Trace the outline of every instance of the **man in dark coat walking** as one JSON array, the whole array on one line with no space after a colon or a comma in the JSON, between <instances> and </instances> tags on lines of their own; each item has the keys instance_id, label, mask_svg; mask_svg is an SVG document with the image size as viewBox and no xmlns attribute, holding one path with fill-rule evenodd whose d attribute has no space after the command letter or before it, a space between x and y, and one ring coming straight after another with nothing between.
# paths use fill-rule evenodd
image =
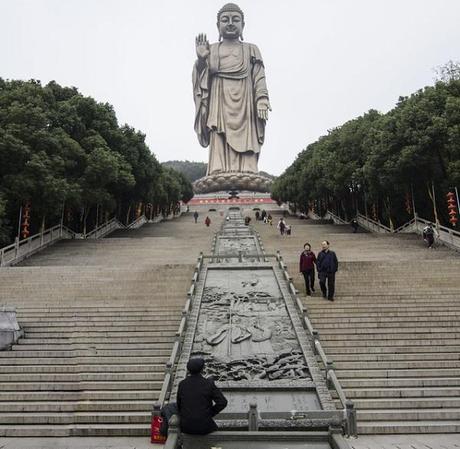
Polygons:
<instances>
[{"instance_id":1,"label":"man in dark coat walking","mask_svg":"<svg viewBox=\"0 0 460 449\"><path fill-rule=\"evenodd\" d=\"M322 251L318 254L317 261L318 276L321 290L324 298L326 298L331 301L334 301L335 285L335 275L338 270L338 260L336 254L328 248L330 245L328 241L322 241ZM326 286L326 280L327 282L327 289Z\"/></svg>"},{"instance_id":2,"label":"man in dark coat walking","mask_svg":"<svg viewBox=\"0 0 460 449\"><path fill-rule=\"evenodd\" d=\"M227 406L227 401L223 394L215 384L213 380L204 378L201 373L204 367L205 361L201 358L193 358L188 361L187 368L190 374L178 384L177 403L180 419L180 425L181 431L187 434L205 435L218 429L213 417Z\"/></svg>"}]
</instances>

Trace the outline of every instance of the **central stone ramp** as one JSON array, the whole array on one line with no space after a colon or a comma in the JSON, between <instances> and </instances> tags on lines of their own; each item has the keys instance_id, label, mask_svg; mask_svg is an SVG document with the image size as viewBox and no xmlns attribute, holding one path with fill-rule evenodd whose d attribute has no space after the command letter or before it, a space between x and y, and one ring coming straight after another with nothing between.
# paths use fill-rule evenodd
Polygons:
<instances>
[{"instance_id":1,"label":"central stone ramp","mask_svg":"<svg viewBox=\"0 0 460 449\"><path fill-rule=\"evenodd\" d=\"M348 447L342 437L336 433L343 423L343 410L336 410L312 350L311 343L301 322L278 256L265 254L259 236L245 223L239 211L230 211L214 241L212 254L205 257L200 270L190 313L187 322L187 330L175 374L171 396L175 400L178 384L186 375L186 365L190 357L199 356L206 359L205 376L212 376L229 400L228 407L218 415L219 429L235 431L248 426L248 410L257 403L258 429L266 432L249 437L243 433L219 432L204 439L186 436L186 448L209 447L212 441L223 447L237 447L233 441L239 441L247 447L261 447L262 441L276 447L330 448L333 439L341 439L343 447ZM323 431L323 438L319 439L320 432L309 435L308 431ZM297 440L293 431L303 431Z\"/></svg>"}]
</instances>

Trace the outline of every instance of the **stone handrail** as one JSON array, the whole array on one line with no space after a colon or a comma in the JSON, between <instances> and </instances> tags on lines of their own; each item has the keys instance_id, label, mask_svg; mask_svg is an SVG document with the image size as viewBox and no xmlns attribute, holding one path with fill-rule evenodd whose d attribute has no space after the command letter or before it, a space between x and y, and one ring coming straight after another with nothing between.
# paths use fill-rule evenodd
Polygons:
<instances>
[{"instance_id":1,"label":"stone handrail","mask_svg":"<svg viewBox=\"0 0 460 449\"><path fill-rule=\"evenodd\" d=\"M7 266L15 264L50 245L63 238L75 238L76 234L65 226L57 225L22 240L16 239L16 242L12 244L0 249L0 266Z\"/></svg>"},{"instance_id":2,"label":"stone handrail","mask_svg":"<svg viewBox=\"0 0 460 449\"><path fill-rule=\"evenodd\" d=\"M350 222L343 219L339 217L339 216L328 210L327 211L324 217L324 218L331 219L334 223L335 224L345 224L349 225L350 223Z\"/></svg>"},{"instance_id":3,"label":"stone handrail","mask_svg":"<svg viewBox=\"0 0 460 449\"><path fill-rule=\"evenodd\" d=\"M117 218L112 218L112 219L94 229L88 233L82 236L82 238L89 239L96 239L101 238L113 231L113 230L117 229L126 228Z\"/></svg>"},{"instance_id":4,"label":"stone handrail","mask_svg":"<svg viewBox=\"0 0 460 449\"><path fill-rule=\"evenodd\" d=\"M308 316L308 312L302 303L298 295L283 259L279 252L277 252L277 260L280 268L283 272L284 276L289 283L289 288L298 312L302 319L302 323L312 339L312 347L314 354L319 356L324 366L326 379L328 388L333 389L336 391L343 408L343 414L345 422L345 432L348 437L357 437L357 425L356 410L352 401L347 399L342 387L338 379L335 374L333 361L327 358L320 341L319 332L315 330Z\"/></svg>"},{"instance_id":5,"label":"stone handrail","mask_svg":"<svg viewBox=\"0 0 460 449\"><path fill-rule=\"evenodd\" d=\"M127 227L120 222L117 218L114 218L85 234L79 234L60 224L52 227L22 240L16 239L16 242L0 249L0 266L7 266L16 264L39 251L62 239L98 239L103 237L115 230L125 228L130 229L132 224ZM144 221L138 223L138 227L142 226L148 220L143 216Z\"/></svg>"},{"instance_id":6,"label":"stone handrail","mask_svg":"<svg viewBox=\"0 0 460 449\"><path fill-rule=\"evenodd\" d=\"M142 215L125 227L128 229L135 229L139 228L149 221L145 215Z\"/></svg>"},{"instance_id":7,"label":"stone handrail","mask_svg":"<svg viewBox=\"0 0 460 449\"><path fill-rule=\"evenodd\" d=\"M356 217L356 219L359 225L368 230L372 232L385 233L393 233L394 231L390 228L386 226L381 223L371 219L359 213L358 213Z\"/></svg>"},{"instance_id":8,"label":"stone handrail","mask_svg":"<svg viewBox=\"0 0 460 449\"><path fill-rule=\"evenodd\" d=\"M437 232L436 237L438 241L455 250L460 250L460 232L438 224L434 227ZM419 217L416 215L414 218L394 231L396 233L410 233L414 232L421 235L423 234L423 229L432 222Z\"/></svg>"}]
</instances>

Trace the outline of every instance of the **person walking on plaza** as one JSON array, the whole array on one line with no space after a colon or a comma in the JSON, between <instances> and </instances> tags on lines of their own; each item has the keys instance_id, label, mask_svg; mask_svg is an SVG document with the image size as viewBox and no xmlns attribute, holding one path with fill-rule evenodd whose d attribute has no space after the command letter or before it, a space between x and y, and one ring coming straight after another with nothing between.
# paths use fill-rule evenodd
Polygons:
<instances>
[{"instance_id":1,"label":"person walking on plaza","mask_svg":"<svg viewBox=\"0 0 460 449\"><path fill-rule=\"evenodd\" d=\"M350 223L353 230L353 233L356 233L358 229L359 225L357 220L355 218L353 219L352 219Z\"/></svg>"},{"instance_id":2,"label":"person walking on plaza","mask_svg":"<svg viewBox=\"0 0 460 449\"><path fill-rule=\"evenodd\" d=\"M205 224L208 228L209 227L211 223L211 220L208 215L207 217L206 215Z\"/></svg>"},{"instance_id":3,"label":"person walking on plaza","mask_svg":"<svg viewBox=\"0 0 460 449\"><path fill-rule=\"evenodd\" d=\"M197 220L199 215L197 211L195 211L193 215L195 223L197 223Z\"/></svg>"},{"instance_id":4,"label":"person walking on plaza","mask_svg":"<svg viewBox=\"0 0 460 449\"><path fill-rule=\"evenodd\" d=\"M429 223L423 230L423 238L425 242L426 242L429 249L432 249L434 244L436 231L433 227L433 223Z\"/></svg>"},{"instance_id":5,"label":"person walking on plaza","mask_svg":"<svg viewBox=\"0 0 460 449\"><path fill-rule=\"evenodd\" d=\"M304 244L304 249L300 256L299 268L299 272L303 274L305 282L306 290L306 295L311 297L311 293L315 291L314 287L315 273L315 268L316 258L315 254L311 250L311 246L308 242Z\"/></svg>"},{"instance_id":6,"label":"person walking on plaza","mask_svg":"<svg viewBox=\"0 0 460 449\"><path fill-rule=\"evenodd\" d=\"M328 241L326 240L322 242L322 249L317 258L317 262L318 276L321 290L324 298L326 298L331 301L334 301L335 285L335 276L338 269L338 260L336 254L329 249L330 245ZM325 286L327 281L327 287Z\"/></svg>"},{"instance_id":7,"label":"person walking on plaza","mask_svg":"<svg viewBox=\"0 0 460 449\"><path fill-rule=\"evenodd\" d=\"M280 235L284 235L286 227L286 225L283 218L280 218L278 223L277 227L280 232Z\"/></svg>"},{"instance_id":8,"label":"person walking on plaza","mask_svg":"<svg viewBox=\"0 0 460 449\"><path fill-rule=\"evenodd\" d=\"M215 416L227 406L227 400L221 391L215 384L213 380L203 377L202 373L205 363L204 358L191 358L187 364L187 368L189 375L179 383L177 395L177 407L180 419L180 430L186 434L205 435L214 431L218 428L213 418Z\"/></svg>"}]
</instances>

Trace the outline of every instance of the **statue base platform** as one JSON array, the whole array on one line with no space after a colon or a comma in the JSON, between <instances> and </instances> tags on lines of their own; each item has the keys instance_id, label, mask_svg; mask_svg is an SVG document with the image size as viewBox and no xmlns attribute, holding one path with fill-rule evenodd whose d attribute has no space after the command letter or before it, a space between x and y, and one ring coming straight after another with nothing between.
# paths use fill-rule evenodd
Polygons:
<instances>
[{"instance_id":1,"label":"statue base platform","mask_svg":"<svg viewBox=\"0 0 460 449\"><path fill-rule=\"evenodd\" d=\"M200 194L223 191L243 191L260 192L264 193L269 192L273 180L255 173L243 172L230 172L228 173L220 173L203 177L197 180L193 184L194 192Z\"/></svg>"}]
</instances>

